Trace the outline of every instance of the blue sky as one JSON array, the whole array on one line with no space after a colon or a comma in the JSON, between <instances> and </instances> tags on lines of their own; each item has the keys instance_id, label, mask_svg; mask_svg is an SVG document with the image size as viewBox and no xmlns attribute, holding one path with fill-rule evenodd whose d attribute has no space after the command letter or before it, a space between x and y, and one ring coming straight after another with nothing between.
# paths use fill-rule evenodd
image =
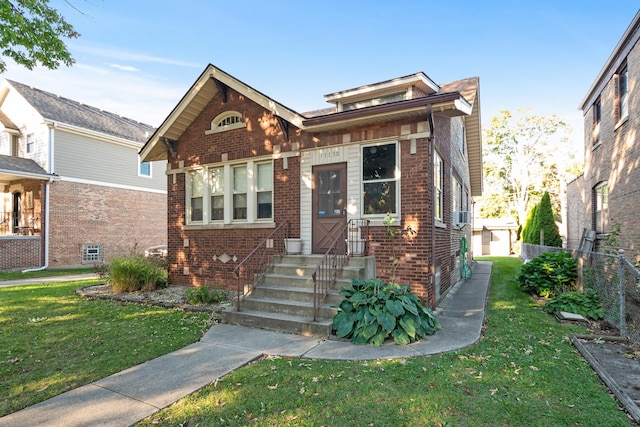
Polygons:
<instances>
[{"instance_id":1,"label":"blue sky","mask_svg":"<svg viewBox=\"0 0 640 427\"><path fill-rule=\"evenodd\" d=\"M301 112L327 107L323 95L422 71L438 84L473 76L480 76L483 125L504 109L530 108L535 115L555 114L575 128L574 139L582 140L582 115L577 107L639 8L635 1L615 2L615 8L593 0L490 1L466 0L451 2L426 0L366 1L218 1L68 0L79 12L62 0L50 1L82 35L67 43L77 62L72 68L27 70L10 63L5 77L158 127L209 62L292 109Z\"/></svg>"}]
</instances>

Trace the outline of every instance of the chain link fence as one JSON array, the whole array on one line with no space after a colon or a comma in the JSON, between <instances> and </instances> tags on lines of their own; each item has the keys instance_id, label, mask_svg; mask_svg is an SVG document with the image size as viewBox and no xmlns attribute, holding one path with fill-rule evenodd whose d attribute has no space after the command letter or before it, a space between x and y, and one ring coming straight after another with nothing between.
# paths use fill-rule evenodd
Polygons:
<instances>
[{"instance_id":1,"label":"chain link fence","mask_svg":"<svg viewBox=\"0 0 640 427\"><path fill-rule=\"evenodd\" d=\"M570 252L577 262L578 270L578 281L577 285L579 290L592 289L598 293L602 304L604 320L619 331L620 336L627 338L633 343L640 344L640 270L633 265L625 256L622 250L618 255L594 252L571 251L561 248L527 244L522 244L521 251L521 258L526 262L546 252L554 252L561 251Z\"/></svg>"}]
</instances>

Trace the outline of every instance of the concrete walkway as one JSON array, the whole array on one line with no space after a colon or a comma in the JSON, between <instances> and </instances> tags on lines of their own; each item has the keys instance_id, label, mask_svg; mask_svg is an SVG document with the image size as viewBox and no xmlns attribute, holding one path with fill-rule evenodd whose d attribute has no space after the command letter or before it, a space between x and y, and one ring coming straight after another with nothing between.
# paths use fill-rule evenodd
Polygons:
<instances>
[{"instance_id":1,"label":"concrete walkway","mask_svg":"<svg viewBox=\"0 0 640 427\"><path fill-rule=\"evenodd\" d=\"M476 262L473 267L473 277L450 291L435 311L443 329L420 342L405 346L389 343L380 347L356 346L346 342L318 339L229 325L216 325L209 330L200 341L177 351L157 358L1 418L0 426L129 426L197 390L265 355L276 355L286 357L331 360L368 360L413 357L441 353L470 346L479 340L483 324L492 266L492 262Z\"/></svg>"}]
</instances>

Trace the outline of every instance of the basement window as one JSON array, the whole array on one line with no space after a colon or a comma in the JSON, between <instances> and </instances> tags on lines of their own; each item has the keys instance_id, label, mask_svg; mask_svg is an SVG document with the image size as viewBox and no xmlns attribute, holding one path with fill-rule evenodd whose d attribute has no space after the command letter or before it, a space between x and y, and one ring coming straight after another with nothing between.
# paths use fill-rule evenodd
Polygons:
<instances>
[{"instance_id":1,"label":"basement window","mask_svg":"<svg viewBox=\"0 0 640 427\"><path fill-rule=\"evenodd\" d=\"M82 262L83 264L88 263L98 263L103 261L103 245L89 245L85 244L83 247L83 253Z\"/></svg>"}]
</instances>

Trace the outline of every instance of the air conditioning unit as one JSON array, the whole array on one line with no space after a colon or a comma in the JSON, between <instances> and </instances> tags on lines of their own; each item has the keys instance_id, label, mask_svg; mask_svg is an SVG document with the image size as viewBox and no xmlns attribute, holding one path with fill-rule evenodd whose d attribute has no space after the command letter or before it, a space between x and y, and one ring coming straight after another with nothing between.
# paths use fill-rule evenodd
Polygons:
<instances>
[{"instance_id":1,"label":"air conditioning unit","mask_svg":"<svg viewBox=\"0 0 640 427\"><path fill-rule=\"evenodd\" d=\"M455 211L454 214L454 220L453 222L457 225L461 225L470 224L471 222L471 212L469 211Z\"/></svg>"}]
</instances>

